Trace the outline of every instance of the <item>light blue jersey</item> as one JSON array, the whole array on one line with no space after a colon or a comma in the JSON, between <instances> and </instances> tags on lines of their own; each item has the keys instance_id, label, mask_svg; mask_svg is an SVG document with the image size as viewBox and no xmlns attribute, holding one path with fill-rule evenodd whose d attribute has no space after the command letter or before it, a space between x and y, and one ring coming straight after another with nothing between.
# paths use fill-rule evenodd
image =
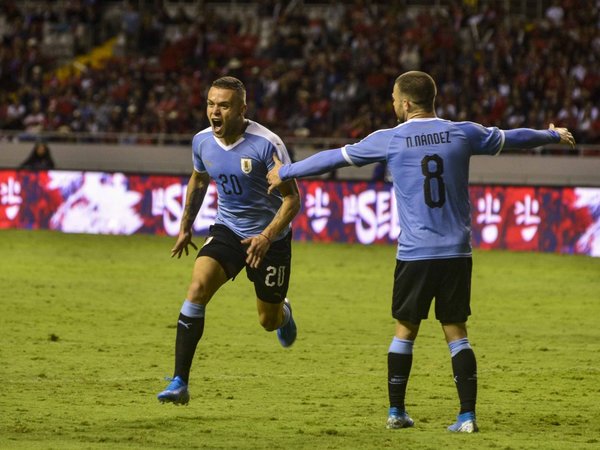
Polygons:
<instances>
[{"instance_id":1,"label":"light blue jersey","mask_svg":"<svg viewBox=\"0 0 600 450\"><path fill-rule=\"evenodd\" d=\"M339 168L351 165L360 166L377 162L387 162L392 178L401 228L397 254L399 260L443 259L471 255L471 244L470 207L468 185L470 156L475 155L495 155L505 148L516 149L531 148L551 143L561 143L561 137L555 129L537 130L526 128L503 130L493 127L487 128L474 122L454 122L437 118L418 119L414 118L394 128L376 131L358 143L340 148L321 151L301 161L281 166L278 173L281 180L317 175Z\"/></svg>"},{"instance_id":2,"label":"light blue jersey","mask_svg":"<svg viewBox=\"0 0 600 450\"><path fill-rule=\"evenodd\" d=\"M358 166L380 161L386 161L393 180L401 230L398 243L397 260L416 260L471 256L470 204L468 186L470 156L475 155L494 155L502 150L504 143L504 131L494 127L487 128L472 122L454 122L437 118L412 119L393 128L374 132L358 143L344 146L341 151L348 163Z\"/></svg>"},{"instance_id":3,"label":"light blue jersey","mask_svg":"<svg viewBox=\"0 0 600 450\"><path fill-rule=\"evenodd\" d=\"M218 203L216 223L223 224L243 238L259 234L269 225L282 203L282 196L278 193L268 194L267 171L273 167L273 153L277 154L281 161L291 163L288 151L280 138L265 127L248 119L248 125L242 137L234 144L227 146L215 138L210 127L201 131L194 136L192 143L194 169L199 172L206 172L215 181L218 193ZM291 225L290 225L275 240L285 237Z\"/></svg>"}]
</instances>

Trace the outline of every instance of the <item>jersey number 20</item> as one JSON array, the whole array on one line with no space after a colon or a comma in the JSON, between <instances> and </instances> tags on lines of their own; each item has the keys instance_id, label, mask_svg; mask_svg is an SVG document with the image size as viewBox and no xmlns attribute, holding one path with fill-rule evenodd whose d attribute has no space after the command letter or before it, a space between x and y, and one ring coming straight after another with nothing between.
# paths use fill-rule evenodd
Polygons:
<instances>
[{"instance_id":1,"label":"jersey number 20","mask_svg":"<svg viewBox=\"0 0 600 450\"><path fill-rule=\"evenodd\" d=\"M219 178L222 189L225 194L230 195L234 194L237 195L242 195L242 187L236 175L235 174L231 174L228 176L224 174L221 174L217 177Z\"/></svg>"},{"instance_id":2,"label":"jersey number 20","mask_svg":"<svg viewBox=\"0 0 600 450\"><path fill-rule=\"evenodd\" d=\"M424 182L424 193L425 203L431 208L441 208L445 202L445 185L442 177L443 171L443 160L437 153L432 155L427 155L422 159L421 164L422 173L425 177ZM438 192L433 195L436 190Z\"/></svg>"}]
</instances>

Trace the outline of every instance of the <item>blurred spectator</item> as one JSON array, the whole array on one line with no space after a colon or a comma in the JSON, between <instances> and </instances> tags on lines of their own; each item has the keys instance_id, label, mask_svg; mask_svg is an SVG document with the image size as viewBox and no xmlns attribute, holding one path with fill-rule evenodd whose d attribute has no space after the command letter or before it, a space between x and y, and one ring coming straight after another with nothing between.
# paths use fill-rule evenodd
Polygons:
<instances>
[{"instance_id":1,"label":"blurred spectator","mask_svg":"<svg viewBox=\"0 0 600 450\"><path fill-rule=\"evenodd\" d=\"M37 140L29 156L25 159L19 167L23 169L36 170L50 170L55 168L55 164L50 152L48 145L45 142Z\"/></svg>"},{"instance_id":2,"label":"blurred spectator","mask_svg":"<svg viewBox=\"0 0 600 450\"><path fill-rule=\"evenodd\" d=\"M45 126L46 118L46 114L42 111L41 104L40 100L36 100L33 101L31 109L26 115L23 119L23 125L27 136L33 136L37 135L44 130Z\"/></svg>"},{"instance_id":3,"label":"blurred spectator","mask_svg":"<svg viewBox=\"0 0 600 450\"><path fill-rule=\"evenodd\" d=\"M546 9L545 16L555 25L561 25L563 20L564 15L564 11L559 0L553 0L551 6Z\"/></svg>"},{"instance_id":4,"label":"blurred spectator","mask_svg":"<svg viewBox=\"0 0 600 450\"><path fill-rule=\"evenodd\" d=\"M4 33L0 49L0 82L2 86L0 128L28 130L28 134L46 131L127 133L127 142L135 141L136 133L175 133L187 136L208 125L204 114L205 92L211 80L225 74L238 76L247 84L249 111L279 135L298 135L349 138L391 125L389 90L397 74L413 68L431 73L438 81L441 108L437 115L452 120L474 120L504 128L546 126L548 121L571 128L581 143L600 143L597 118L600 99L600 3L595 0L545 0L537 18L503 10L507 2L467 2L463 1L431 2L430 7L408 9L403 2L365 1L335 1L311 8L312 2L284 2L277 0L258 0L239 14L228 8L219 9L214 2L143 2L101 2L97 1L50 3L47 8L38 7L45 2L19 2L7 0L0 4L0 32ZM77 39L78 53L111 37L122 36L113 56L99 64L74 64L71 75L59 76L53 71L61 62L55 51L58 44L81 32L89 38Z\"/></svg>"}]
</instances>

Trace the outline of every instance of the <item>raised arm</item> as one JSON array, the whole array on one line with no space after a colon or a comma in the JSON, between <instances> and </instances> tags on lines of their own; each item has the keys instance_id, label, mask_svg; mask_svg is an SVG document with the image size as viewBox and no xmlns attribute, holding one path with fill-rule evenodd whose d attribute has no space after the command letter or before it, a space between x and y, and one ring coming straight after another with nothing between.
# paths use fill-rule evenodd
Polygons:
<instances>
[{"instance_id":1,"label":"raised arm","mask_svg":"<svg viewBox=\"0 0 600 450\"><path fill-rule=\"evenodd\" d=\"M551 123L548 130L536 130L525 128L514 129L504 131L505 137L504 148L530 148L552 143L557 143L570 145L573 148L575 144L575 140L567 128L557 128Z\"/></svg>"},{"instance_id":2,"label":"raised arm","mask_svg":"<svg viewBox=\"0 0 600 450\"><path fill-rule=\"evenodd\" d=\"M336 148L319 152L303 160L290 164L283 165L275 153L273 159L276 165L268 172L267 177L269 184L269 193L274 189L279 187L283 181L291 179L322 174L338 168L349 166L351 163L345 157L341 148Z\"/></svg>"},{"instance_id":3,"label":"raised arm","mask_svg":"<svg viewBox=\"0 0 600 450\"><path fill-rule=\"evenodd\" d=\"M197 251L197 247L192 241L192 227L203 201L209 185L210 178L207 172L199 172L194 170L189 180L187 188L185 206L182 216L178 238L175 245L171 250L171 256L181 257L183 250L188 256L188 245L191 245Z\"/></svg>"}]
</instances>

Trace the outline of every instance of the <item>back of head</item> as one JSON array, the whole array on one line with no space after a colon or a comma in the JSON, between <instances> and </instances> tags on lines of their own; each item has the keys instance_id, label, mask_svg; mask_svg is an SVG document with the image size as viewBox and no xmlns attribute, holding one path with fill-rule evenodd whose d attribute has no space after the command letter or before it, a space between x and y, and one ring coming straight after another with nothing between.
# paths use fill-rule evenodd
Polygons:
<instances>
[{"instance_id":1,"label":"back of head","mask_svg":"<svg viewBox=\"0 0 600 450\"><path fill-rule=\"evenodd\" d=\"M410 71L400 75L395 82L403 96L406 96L409 100L420 108L427 111L432 112L434 109L434 105L437 89L435 82L429 74L419 71Z\"/></svg>"}]
</instances>

